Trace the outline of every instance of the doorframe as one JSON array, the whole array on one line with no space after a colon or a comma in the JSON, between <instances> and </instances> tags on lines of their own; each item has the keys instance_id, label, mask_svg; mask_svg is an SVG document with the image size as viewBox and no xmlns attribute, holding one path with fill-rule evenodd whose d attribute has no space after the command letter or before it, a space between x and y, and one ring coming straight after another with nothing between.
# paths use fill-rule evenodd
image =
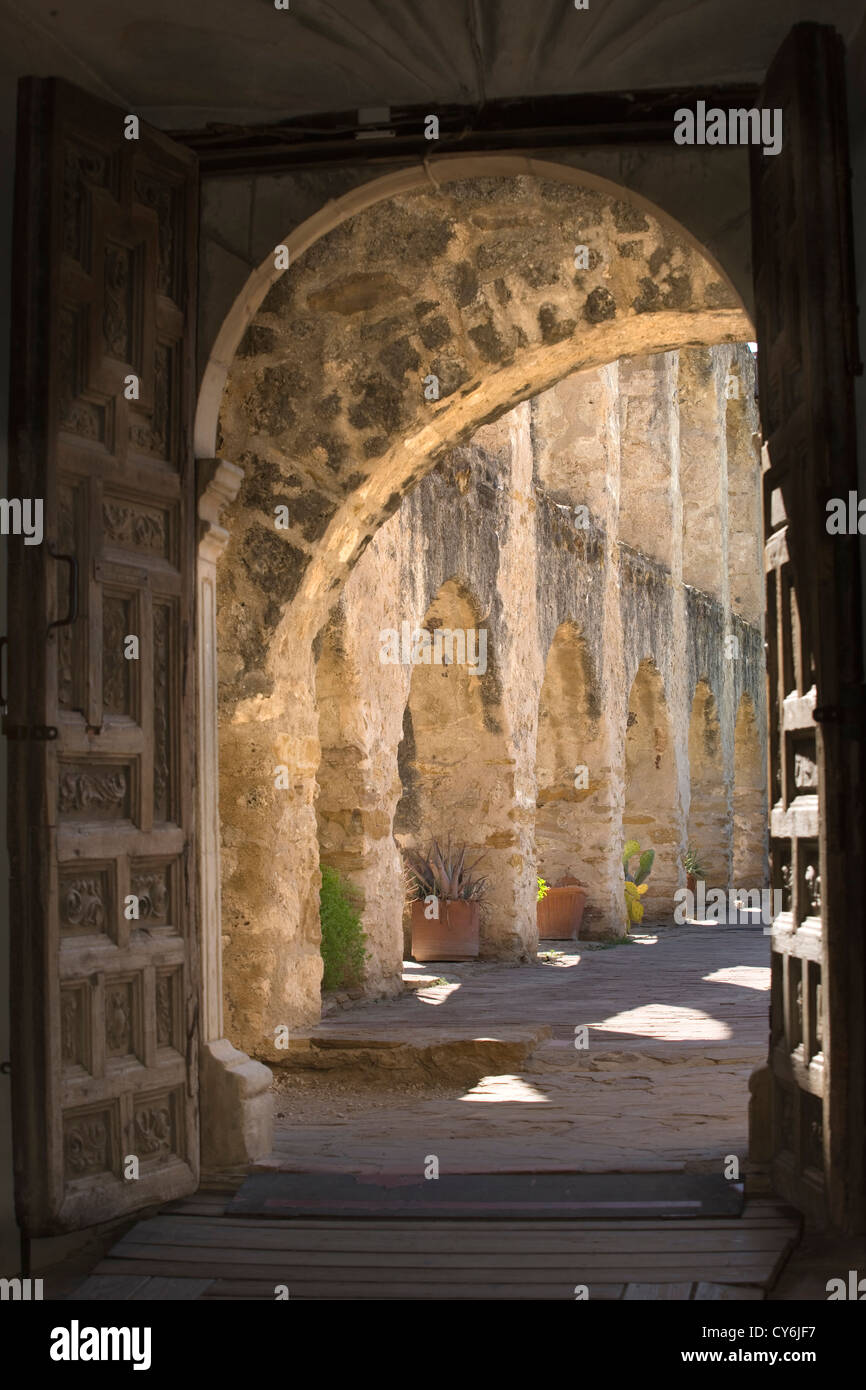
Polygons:
<instances>
[{"instance_id":1,"label":"doorframe","mask_svg":"<svg viewBox=\"0 0 866 1390\"><path fill-rule=\"evenodd\" d=\"M201 926L200 955L202 966L202 1052L200 1109L202 1133L202 1161L204 1169L255 1161L270 1152L272 1128L269 1068L240 1052L223 1035L222 957L217 656L217 566L230 539L223 516L237 496L245 474L241 466L215 455L223 391L240 343L270 289L282 275L272 252L250 275L220 327L200 380L194 427L199 526L196 603L198 795L198 896ZM470 154L438 156L431 168L426 161L372 180L325 204L280 240L289 249L288 264L327 234L363 211L390 198L469 178L524 176L590 189L644 211L682 241L694 248L728 288L751 325L753 318L726 269L699 238L662 207L623 184L571 165L521 154Z\"/></svg>"}]
</instances>

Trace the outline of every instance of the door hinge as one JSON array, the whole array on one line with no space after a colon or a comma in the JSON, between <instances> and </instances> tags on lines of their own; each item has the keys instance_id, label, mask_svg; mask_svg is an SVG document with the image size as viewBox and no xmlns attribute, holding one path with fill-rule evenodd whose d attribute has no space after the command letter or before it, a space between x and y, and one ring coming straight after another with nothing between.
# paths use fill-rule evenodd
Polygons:
<instances>
[{"instance_id":1,"label":"door hinge","mask_svg":"<svg viewBox=\"0 0 866 1390\"><path fill-rule=\"evenodd\" d=\"M14 740L52 741L58 738L58 728L54 726L38 725L18 725L9 723L5 715L2 721L2 736Z\"/></svg>"}]
</instances>

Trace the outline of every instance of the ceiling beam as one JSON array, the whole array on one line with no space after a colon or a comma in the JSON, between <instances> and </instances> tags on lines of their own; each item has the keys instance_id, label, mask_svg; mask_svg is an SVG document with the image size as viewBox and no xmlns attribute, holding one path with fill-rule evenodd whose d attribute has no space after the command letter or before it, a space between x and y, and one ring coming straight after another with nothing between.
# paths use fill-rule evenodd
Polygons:
<instances>
[{"instance_id":1,"label":"ceiling beam","mask_svg":"<svg viewBox=\"0 0 866 1390\"><path fill-rule=\"evenodd\" d=\"M298 166L403 161L454 153L603 145L671 144L676 109L694 106L698 99L722 109L752 107L758 94L755 86L738 85L708 88L686 87L672 89L507 99L486 102L483 107L434 104L398 107L372 112L354 111L311 116L260 125L210 124L197 129L166 132L197 154L202 174L241 175L259 172L275 173ZM424 138L425 120L430 114L439 117L439 139Z\"/></svg>"}]
</instances>

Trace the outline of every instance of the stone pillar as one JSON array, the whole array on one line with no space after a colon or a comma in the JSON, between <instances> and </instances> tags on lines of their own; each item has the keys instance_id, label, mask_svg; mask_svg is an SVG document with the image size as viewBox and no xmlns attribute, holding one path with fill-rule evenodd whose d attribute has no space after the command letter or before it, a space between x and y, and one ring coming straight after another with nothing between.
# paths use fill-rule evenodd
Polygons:
<instances>
[{"instance_id":1,"label":"stone pillar","mask_svg":"<svg viewBox=\"0 0 866 1390\"><path fill-rule=\"evenodd\" d=\"M736 652L731 640L737 636L732 619L730 553L729 475L731 433L728 413L730 400L740 400L741 383L738 371L737 347L723 345L712 349L719 415L718 460L720 527L722 566L720 595L723 608L726 649L722 665L723 681L720 719L727 833L725 846L728 870L728 886L732 886L733 852L733 830L735 689L739 683L733 662L744 662L745 652Z\"/></svg>"},{"instance_id":2,"label":"stone pillar","mask_svg":"<svg viewBox=\"0 0 866 1390\"><path fill-rule=\"evenodd\" d=\"M737 375L737 394L730 393L726 401L726 425L728 472L728 563L731 609L747 622L760 628L763 622L765 605L759 420L754 396L756 365L748 348L739 346L731 350L730 374Z\"/></svg>"},{"instance_id":3,"label":"stone pillar","mask_svg":"<svg viewBox=\"0 0 866 1390\"><path fill-rule=\"evenodd\" d=\"M603 435L605 441L606 471L601 519L605 534L602 669L604 758L599 771L599 782L606 786L610 831L604 889L599 890L599 913L587 922L586 937L622 936L625 932L625 907L621 859L624 840L622 826L625 803L625 737L628 701L628 686L625 670L624 630L621 591L620 513L622 477L622 425L620 413L620 362L615 361L600 371L600 382L605 421Z\"/></svg>"},{"instance_id":4,"label":"stone pillar","mask_svg":"<svg viewBox=\"0 0 866 1390\"><path fill-rule=\"evenodd\" d=\"M685 588L685 539L684 495L688 492L687 481L688 441L687 418L682 397L684 360L689 354L677 351L665 355L667 373L665 389L669 422L670 455L672 616L673 642L666 681L669 712L671 719L677 782L676 803L673 813L679 835L674 870L674 891L685 884L683 857L687 848L687 820L691 796L689 756L689 733L691 713L691 694L686 654L688 647L688 619Z\"/></svg>"},{"instance_id":5,"label":"stone pillar","mask_svg":"<svg viewBox=\"0 0 866 1390\"><path fill-rule=\"evenodd\" d=\"M704 694L696 689L703 679L716 698L721 746L721 767L710 775L706 766L691 769L689 792L690 825L713 887L729 887L732 849L733 717L736 662L740 660L728 638L735 636L731 621L729 546L727 405L734 391L739 400L740 382L735 370L737 349L724 345L719 347L684 349L679 354L679 392L683 515L682 534L684 582L716 600L721 606L721 628L711 641L709 635L695 647L692 698L700 702ZM701 804L691 806L693 793Z\"/></svg>"},{"instance_id":6,"label":"stone pillar","mask_svg":"<svg viewBox=\"0 0 866 1390\"><path fill-rule=\"evenodd\" d=\"M197 568L197 856L202 985L200 1095L202 1168L209 1169L240 1166L266 1156L272 1149L273 1115L270 1069L233 1047L223 1034L220 850L218 782L218 747L216 625L216 565L230 537L220 523L222 509L236 498L244 471L228 461L215 459L198 461L199 537Z\"/></svg>"}]
</instances>

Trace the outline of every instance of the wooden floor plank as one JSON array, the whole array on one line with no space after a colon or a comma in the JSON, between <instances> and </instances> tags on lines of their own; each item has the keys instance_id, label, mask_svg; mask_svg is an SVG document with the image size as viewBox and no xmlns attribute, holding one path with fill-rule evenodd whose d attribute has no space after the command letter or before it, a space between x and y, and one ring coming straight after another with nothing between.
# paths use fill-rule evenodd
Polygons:
<instances>
[{"instance_id":1,"label":"wooden floor plank","mask_svg":"<svg viewBox=\"0 0 866 1390\"><path fill-rule=\"evenodd\" d=\"M507 1268L500 1264L491 1268L432 1270L421 1267L396 1271L390 1266L375 1267L337 1266L315 1268L286 1265L275 1267L269 1271L259 1266L249 1266L250 1278L268 1278L272 1288L281 1283L297 1289L315 1283L354 1282L360 1287L399 1282L409 1289L420 1282L445 1289L456 1280L479 1283L495 1278L499 1283L530 1287L540 1282L574 1284L643 1282L653 1279L657 1282L701 1281L737 1284L765 1284L771 1273L771 1267L750 1266L741 1270L721 1268L711 1262L670 1266L663 1270L651 1264L642 1270L629 1264L589 1266L583 1263L562 1269L549 1267ZM180 1271L177 1263L154 1260L144 1265L135 1261L118 1261L116 1272L176 1277ZM229 1261L222 1264L189 1262L183 1268L184 1277L214 1279L239 1274Z\"/></svg>"},{"instance_id":2,"label":"wooden floor plank","mask_svg":"<svg viewBox=\"0 0 866 1390\"><path fill-rule=\"evenodd\" d=\"M298 1265L340 1261L354 1265L388 1262L395 1266L417 1264L419 1257L436 1263L441 1267L484 1267L489 1263L508 1258L508 1251L484 1252L458 1250L429 1252L424 1250L406 1251L383 1250L374 1244L363 1250L313 1250L309 1251L244 1249L231 1245L207 1247L172 1243L144 1244L127 1238L110 1252L108 1259L163 1259L184 1262L209 1260L272 1268L294 1261ZM717 1250L705 1247L680 1251L662 1249L640 1250L616 1246L586 1249L576 1245L574 1249L530 1252L513 1251L513 1263L572 1265L577 1261L587 1264L621 1263L627 1261L641 1267L654 1264L660 1268L711 1261L721 1267L772 1264L782 1246L769 1250Z\"/></svg>"},{"instance_id":3,"label":"wooden floor plank","mask_svg":"<svg viewBox=\"0 0 866 1390\"><path fill-rule=\"evenodd\" d=\"M127 1274L103 1273L91 1275L67 1296L67 1300L78 1301L126 1301L132 1298L137 1290L150 1281L146 1274Z\"/></svg>"},{"instance_id":4,"label":"wooden floor plank","mask_svg":"<svg viewBox=\"0 0 866 1390\"><path fill-rule=\"evenodd\" d=\"M452 1284L446 1289L421 1285L408 1289L402 1284L379 1285L374 1289L359 1288L354 1282L342 1285L308 1286L290 1294L292 1302L327 1300L364 1301L390 1300L431 1302L442 1301L575 1301L572 1286L559 1284L526 1288L508 1285L470 1284ZM261 1298L273 1298L272 1293L247 1295L241 1290L212 1297L216 1300L235 1301L246 1297ZM604 1292L600 1286L591 1293L592 1301L598 1301L621 1298L620 1292Z\"/></svg>"},{"instance_id":5,"label":"wooden floor plank","mask_svg":"<svg viewBox=\"0 0 866 1390\"><path fill-rule=\"evenodd\" d=\"M430 1267L454 1268L474 1266L481 1267L504 1260L514 1263L535 1264L547 1263L562 1267L610 1260L642 1267L655 1263L659 1267L707 1258L720 1266L750 1263L771 1265L787 1246L780 1242L768 1249L723 1249L701 1246L676 1250L636 1248L630 1244L592 1247L576 1244L572 1247L529 1250L504 1246L492 1250L475 1248L431 1249L419 1245L403 1248L373 1243L361 1248L336 1243L329 1248L307 1248L240 1249L233 1245L213 1245L126 1242L114 1248L110 1258L140 1259L169 1258L202 1262L234 1260L238 1265L260 1265L270 1268L280 1264L311 1265L333 1263L338 1260L357 1265L388 1262L395 1268L417 1264L420 1259Z\"/></svg>"},{"instance_id":6,"label":"wooden floor plank","mask_svg":"<svg viewBox=\"0 0 866 1390\"><path fill-rule=\"evenodd\" d=\"M579 1229L564 1233L553 1224L550 1230L528 1233L518 1231L505 1233L476 1226L453 1232L417 1232L410 1222L383 1230L370 1230L358 1223L335 1230L298 1230L290 1223L264 1231L255 1226L225 1227L225 1223L158 1218L139 1224L113 1247L120 1253L130 1245L180 1245L199 1248L225 1248L256 1251L363 1251L371 1249L407 1253L416 1250L445 1255L473 1252L493 1254L503 1250L518 1250L523 1254L559 1251L567 1253L613 1250L633 1252L702 1250L768 1252L776 1250L788 1240L788 1231L763 1231L755 1233L739 1230L707 1233L680 1229L644 1232L622 1232L617 1229L589 1233Z\"/></svg>"},{"instance_id":7,"label":"wooden floor plank","mask_svg":"<svg viewBox=\"0 0 866 1390\"><path fill-rule=\"evenodd\" d=\"M264 1219L225 1215L221 1201L197 1196L171 1205L127 1231L71 1298L91 1300L274 1300L277 1285L287 1285L292 1300L340 1299L499 1300L574 1299L574 1285L587 1284L591 1299L662 1300L762 1299L800 1232L800 1216L779 1201L749 1201L741 1218L624 1221L534 1220L340 1219L336 1218Z\"/></svg>"},{"instance_id":8,"label":"wooden floor plank","mask_svg":"<svg viewBox=\"0 0 866 1390\"><path fill-rule=\"evenodd\" d=\"M693 1297L695 1301L744 1300L759 1300L764 1299L765 1295L764 1289L758 1286L750 1285L719 1284L700 1281L696 1287Z\"/></svg>"},{"instance_id":9,"label":"wooden floor plank","mask_svg":"<svg viewBox=\"0 0 866 1390\"><path fill-rule=\"evenodd\" d=\"M456 1233L488 1230L509 1235L548 1234L552 1232L598 1234L646 1232L673 1236L682 1231L702 1233L706 1236L728 1232L799 1231L800 1220L784 1217L758 1224L734 1218L703 1222L689 1219L669 1221L616 1221L594 1222L575 1220L524 1221L492 1220L477 1221L467 1220L449 1221L433 1219L396 1218L387 1220L348 1217L343 1219L303 1218L264 1220L257 1218L167 1212L145 1220L141 1225L170 1218L228 1230L234 1228L245 1231L344 1232L354 1230L385 1232L410 1229L423 1234L441 1234L449 1238Z\"/></svg>"},{"instance_id":10,"label":"wooden floor plank","mask_svg":"<svg viewBox=\"0 0 866 1390\"><path fill-rule=\"evenodd\" d=\"M166 1265L204 1265L215 1269L228 1267L268 1270L303 1269L405 1269L409 1278L418 1267L427 1270L431 1277L443 1277L462 1269L501 1269L508 1262L500 1255L402 1255L332 1251L311 1251L301 1259L285 1254L256 1255L253 1251L245 1252L246 1259L239 1259L236 1251L203 1251L176 1247L140 1247L113 1258ZM536 1255L530 1259L514 1259L513 1268L517 1270L548 1269L629 1269L634 1276L639 1270L700 1269L720 1273L729 1270L765 1270L769 1274L776 1263L776 1254L721 1254L715 1251L687 1251L680 1255L657 1253L633 1256L619 1251L600 1251L593 1254L566 1254Z\"/></svg>"},{"instance_id":11,"label":"wooden floor plank","mask_svg":"<svg viewBox=\"0 0 866 1390\"><path fill-rule=\"evenodd\" d=\"M209 1278L196 1278L155 1276L147 1279L144 1285L132 1295L130 1301L195 1301L201 1299L213 1280Z\"/></svg>"},{"instance_id":12,"label":"wooden floor plank","mask_svg":"<svg viewBox=\"0 0 866 1390\"><path fill-rule=\"evenodd\" d=\"M625 1301L651 1300L676 1301L686 1301L690 1299L693 1286L691 1281L671 1283L629 1283L626 1287L623 1297Z\"/></svg>"}]
</instances>

